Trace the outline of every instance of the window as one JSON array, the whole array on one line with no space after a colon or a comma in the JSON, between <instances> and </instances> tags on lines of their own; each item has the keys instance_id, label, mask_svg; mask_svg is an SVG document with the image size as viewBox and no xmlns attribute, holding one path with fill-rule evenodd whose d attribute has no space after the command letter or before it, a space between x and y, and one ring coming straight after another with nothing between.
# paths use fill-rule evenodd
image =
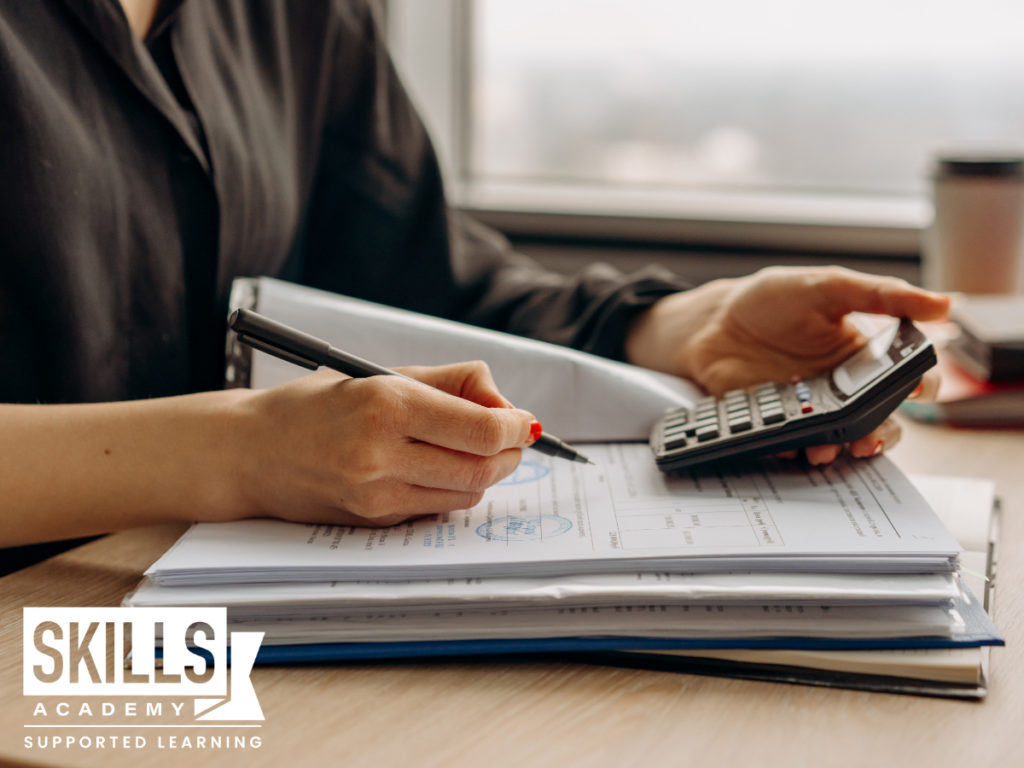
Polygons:
<instances>
[{"instance_id":1,"label":"window","mask_svg":"<svg viewBox=\"0 0 1024 768\"><path fill-rule=\"evenodd\" d=\"M421 37L426 15L448 31L430 55L433 65L413 67L413 93L434 95L421 105L436 117L452 183L468 206L527 210L531 205L557 211L729 222L788 222L815 226L874 227L912 243L928 217L927 176L933 153L950 147L1016 149L1024 146L1024 48L1016 39L1024 24L1024 5L1014 0L863 0L849 4L811 0L630 0L443 0L404 0L392 3L400 28L403 4L419 6ZM448 84L445 97L437 104L438 85L429 85L430 71Z\"/></svg>"}]
</instances>

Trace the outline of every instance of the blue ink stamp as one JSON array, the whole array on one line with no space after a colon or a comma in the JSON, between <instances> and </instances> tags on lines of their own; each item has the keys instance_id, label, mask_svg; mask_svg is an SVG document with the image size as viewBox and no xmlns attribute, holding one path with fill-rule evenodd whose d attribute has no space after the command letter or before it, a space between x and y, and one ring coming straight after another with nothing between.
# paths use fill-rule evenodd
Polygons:
<instances>
[{"instance_id":1,"label":"blue ink stamp","mask_svg":"<svg viewBox=\"0 0 1024 768\"><path fill-rule=\"evenodd\" d=\"M564 534L573 527L572 521L560 515L546 514L544 515L527 517L518 515L509 515L496 518L477 527L476 534L489 541L520 542L538 541L544 538L550 538Z\"/></svg>"},{"instance_id":2,"label":"blue ink stamp","mask_svg":"<svg viewBox=\"0 0 1024 768\"><path fill-rule=\"evenodd\" d=\"M538 481L545 477L550 473L550 469L543 464L524 458L513 473L500 481L497 485L514 485Z\"/></svg>"}]
</instances>

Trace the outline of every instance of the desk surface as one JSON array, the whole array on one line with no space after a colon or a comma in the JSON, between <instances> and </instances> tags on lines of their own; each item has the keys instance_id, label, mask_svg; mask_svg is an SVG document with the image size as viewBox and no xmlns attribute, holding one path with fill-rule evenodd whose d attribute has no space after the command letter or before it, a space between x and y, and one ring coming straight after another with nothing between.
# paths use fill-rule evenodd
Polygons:
<instances>
[{"instance_id":1,"label":"desk surface","mask_svg":"<svg viewBox=\"0 0 1024 768\"><path fill-rule=\"evenodd\" d=\"M160 750L153 735L145 751L28 750L22 745L33 702L21 695L21 607L28 605L117 605L142 572L179 534L181 527L147 529L114 535L0 580L0 764L23 762L66 765L412 765L678 765L682 760L693 765L827 766L831 765L987 766L1024 764L1024 433L959 431L907 423L903 441L891 454L905 471L995 478L1005 506L995 620L1005 635L1008 647L993 651L989 698L981 703L849 691L564 663L423 663L257 667L251 677L265 714L260 748L241 751Z\"/></svg>"}]
</instances>

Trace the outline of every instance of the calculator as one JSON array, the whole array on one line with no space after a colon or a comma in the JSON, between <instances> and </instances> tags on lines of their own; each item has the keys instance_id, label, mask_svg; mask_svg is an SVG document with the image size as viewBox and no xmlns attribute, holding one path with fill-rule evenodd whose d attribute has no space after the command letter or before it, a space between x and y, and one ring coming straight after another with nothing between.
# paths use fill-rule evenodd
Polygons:
<instances>
[{"instance_id":1,"label":"calculator","mask_svg":"<svg viewBox=\"0 0 1024 768\"><path fill-rule=\"evenodd\" d=\"M721 397L703 397L690 408L674 408L663 415L652 429L650 443L658 467L667 473L716 460L773 454L810 445L847 443L868 435L914 390L924 372L936 364L935 348L912 322L903 318L873 336L868 343L828 373L806 380L795 378L785 383L767 383L728 392Z\"/></svg>"}]
</instances>

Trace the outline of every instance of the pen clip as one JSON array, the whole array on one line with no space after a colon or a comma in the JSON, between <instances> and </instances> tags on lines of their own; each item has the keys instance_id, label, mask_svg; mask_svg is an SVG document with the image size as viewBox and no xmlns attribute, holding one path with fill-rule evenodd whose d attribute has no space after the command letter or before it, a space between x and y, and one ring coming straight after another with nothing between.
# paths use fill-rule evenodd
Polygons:
<instances>
[{"instance_id":1,"label":"pen clip","mask_svg":"<svg viewBox=\"0 0 1024 768\"><path fill-rule=\"evenodd\" d=\"M319 363L302 356L267 343L259 339L240 333L236 333L238 340L256 349L281 359L311 370L317 370L319 367Z\"/></svg>"}]
</instances>

